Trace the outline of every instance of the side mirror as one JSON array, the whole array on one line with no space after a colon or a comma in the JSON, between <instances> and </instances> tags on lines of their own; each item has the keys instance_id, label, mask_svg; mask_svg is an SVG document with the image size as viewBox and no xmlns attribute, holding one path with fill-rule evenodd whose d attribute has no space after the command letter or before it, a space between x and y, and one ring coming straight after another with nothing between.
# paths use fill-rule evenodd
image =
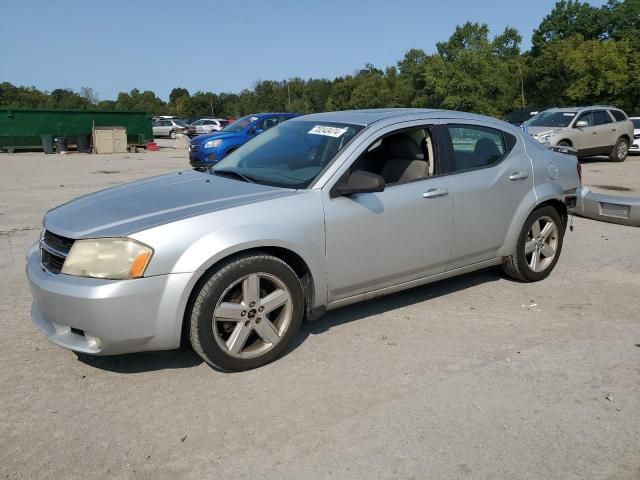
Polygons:
<instances>
[{"instance_id":1,"label":"side mirror","mask_svg":"<svg viewBox=\"0 0 640 480\"><path fill-rule=\"evenodd\" d=\"M385 188L385 183L382 177L373 173L360 170L356 170L350 174L347 178L338 182L332 190L332 197L341 196L348 196L359 193L383 192Z\"/></svg>"},{"instance_id":2,"label":"side mirror","mask_svg":"<svg viewBox=\"0 0 640 480\"><path fill-rule=\"evenodd\" d=\"M587 121L585 120L581 120L577 121L574 128L581 128L588 127L589 125Z\"/></svg>"}]
</instances>

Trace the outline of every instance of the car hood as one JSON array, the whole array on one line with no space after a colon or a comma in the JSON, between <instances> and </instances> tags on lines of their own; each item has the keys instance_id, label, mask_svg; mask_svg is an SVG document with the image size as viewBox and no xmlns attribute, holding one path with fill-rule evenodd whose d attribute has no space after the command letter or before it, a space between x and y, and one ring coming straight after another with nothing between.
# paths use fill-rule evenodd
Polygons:
<instances>
[{"instance_id":1,"label":"car hood","mask_svg":"<svg viewBox=\"0 0 640 480\"><path fill-rule=\"evenodd\" d=\"M130 183L77 198L51 210L45 215L44 224L45 228L57 234L74 239L87 238L124 236L156 226L186 218L236 206L296 194L295 190L260 185L194 171L188 171L164 175Z\"/></svg>"},{"instance_id":2,"label":"car hood","mask_svg":"<svg viewBox=\"0 0 640 480\"><path fill-rule=\"evenodd\" d=\"M191 144L203 144L210 140L215 139L229 139L243 137L244 135L240 132L223 132L213 132L206 134L200 135L196 137L191 140Z\"/></svg>"}]
</instances>

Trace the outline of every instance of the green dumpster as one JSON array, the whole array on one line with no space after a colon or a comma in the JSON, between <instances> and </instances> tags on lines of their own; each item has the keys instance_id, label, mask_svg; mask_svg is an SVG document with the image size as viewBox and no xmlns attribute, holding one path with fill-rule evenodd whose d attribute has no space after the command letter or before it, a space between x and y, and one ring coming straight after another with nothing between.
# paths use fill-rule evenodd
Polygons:
<instances>
[{"instance_id":1,"label":"green dumpster","mask_svg":"<svg viewBox=\"0 0 640 480\"><path fill-rule=\"evenodd\" d=\"M142 144L153 140L151 112L139 112L84 110L26 109L0 108L0 149L10 150L22 148L27 149L41 149L48 151L48 138L67 137L72 139L85 135L90 135L94 126L99 127L125 127L129 144Z\"/></svg>"}]
</instances>

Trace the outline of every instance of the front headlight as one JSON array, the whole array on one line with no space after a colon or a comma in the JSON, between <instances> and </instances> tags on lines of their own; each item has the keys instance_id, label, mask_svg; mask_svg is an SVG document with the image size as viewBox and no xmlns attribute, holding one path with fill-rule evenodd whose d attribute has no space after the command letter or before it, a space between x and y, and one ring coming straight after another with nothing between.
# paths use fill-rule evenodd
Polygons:
<instances>
[{"instance_id":1,"label":"front headlight","mask_svg":"<svg viewBox=\"0 0 640 480\"><path fill-rule=\"evenodd\" d=\"M149 247L132 239L120 238L105 238L98 239L79 240L75 241L64 263L61 273L70 275L88 277L110 279L128 279L142 277L152 255L154 251Z\"/></svg>"},{"instance_id":2,"label":"front headlight","mask_svg":"<svg viewBox=\"0 0 640 480\"><path fill-rule=\"evenodd\" d=\"M541 143L550 143L551 141L551 134L545 134L547 135L542 135L538 137L538 141Z\"/></svg>"},{"instance_id":3,"label":"front headlight","mask_svg":"<svg viewBox=\"0 0 640 480\"><path fill-rule=\"evenodd\" d=\"M205 143L204 148L216 148L221 144L222 140L221 139L217 139L215 140L211 140Z\"/></svg>"}]
</instances>

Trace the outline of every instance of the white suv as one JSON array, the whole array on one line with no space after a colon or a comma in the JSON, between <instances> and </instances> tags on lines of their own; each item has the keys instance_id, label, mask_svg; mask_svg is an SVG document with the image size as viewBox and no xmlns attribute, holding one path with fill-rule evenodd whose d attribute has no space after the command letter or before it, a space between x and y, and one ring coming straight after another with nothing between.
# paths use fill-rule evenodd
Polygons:
<instances>
[{"instance_id":1,"label":"white suv","mask_svg":"<svg viewBox=\"0 0 640 480\"><path fill-rule=\"evenodd\" d=\"M591 106L574 108L552 108L539 113L524 124L523 128L542 144L553 146L563 146L573 148L579 157L585 157L599 155L608 155L611 161L624 161L634 140L634 125L622 110L607 106Z\"/></svg>"}]
</instances>

